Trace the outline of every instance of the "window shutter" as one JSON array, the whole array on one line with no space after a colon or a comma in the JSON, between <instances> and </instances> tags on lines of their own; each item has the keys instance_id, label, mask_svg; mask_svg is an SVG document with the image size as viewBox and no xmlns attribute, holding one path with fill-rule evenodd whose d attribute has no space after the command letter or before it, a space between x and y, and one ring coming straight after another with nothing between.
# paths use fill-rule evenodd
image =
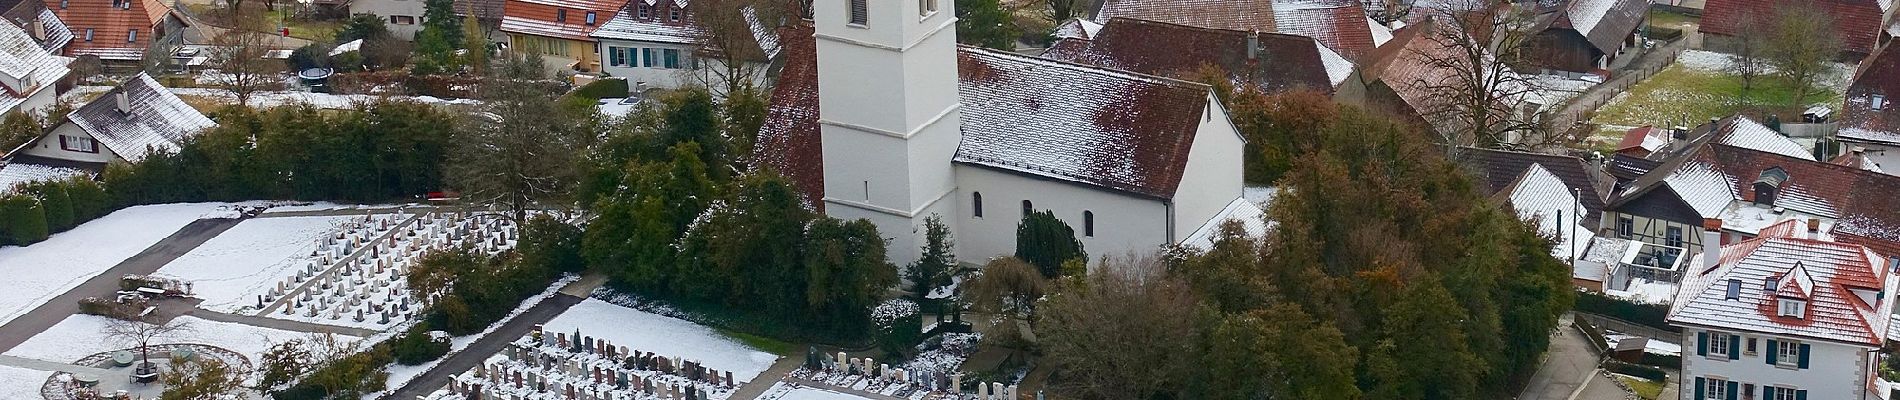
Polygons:
<instances>
[{"instance_id":1,"label":"window shutter","mask_svg":"<svg viewBox=\"0 0 1900 400\"><path fill-rule=\"evenodd\" d=\"M1694 391L1694 399L1698 400L1702 400L1706 398L1705 390L1706 390L1705 378L1698 377L1695 378Z\"/></svg>"},{"instance_id":2,"label":"window shutter","mask_svg":"<svg viewBox=\"0 0 1900 400\"><path fill-rule=\"evenodd\" d=\"M1807 400L1807 396L1808 392L1807 390L1795 390L1795 400Z\"/></svg>"},{"instance_id":3,"label":"window shutter","mask_svg":"<svg viewBox=\"0 0 1900 400\"><path fill-rule=\"evenodd\" d=\"M68 136L64 135L59 135L60 144L62 149L70 149L68 142Z\"/></svg>"},{"instance_id":4,"label":"window shutter","mask_svg":"<svg viewBox=\"0 0 1900 400\"><path fill-rule=\"evenodd\" d=\"M1779 353L1777 340L1769 339L1766 342L1766 347L1764 352L1766 355L1766 363L1770 365L1776 364Z\"/></svg>"},{"instance_id":5,"label":"window shutter","mask_svg":"<svg viewBox=\"0 0 1900 400\"><path fill-rule=\"evenodd\" d=\"M1738 382L1734 381L1728 381L1727 384L1727 400L1738 400Z\"/></svg>"},{"instance_id":6,"label":"window shutter","mask_svg":"<svg viewBox=\"0 0 1900 400\"><path fill-rule=\"evenodd\" d=\"M1740 345L1741 339L1739 335L1730 335L1730 339L1728 343L1728 348L1727 352L1731 360L1738 360L1740 355Z\"/></svg>"},{"instance_id":7,"label":"window shutter","mask_svg":"<svg viewBox=\"0 0 1900 400\"><path fill-rule=\"evenodd\" d=\"M1798 367L1801 369L1805 369L1809 368L1809 354L1811 349L1811 345L1803 343L1805 344L1800 344L1799 350Z\"/></svg>"},{"instance_id":8,"label":"window shutter","mask_svg":"<svg viewBox=\"0 0 1900 400\"><path fill-rule=\"evenodd\" d=\"M1773 387L1764 385L1762 388L1763 391L1762 396L1762 400L1775 400L1775 391Z\"/></svg>"},{"instance_id":9,"label":"window shutter","mask_svg":"<svg viewBox=\"0 0 1900 400\"><path fill-rule=\"evenodd\" d=\"M1697 354L1700 356L1706 356L1708 347L1707 338L1707 332L1697 332Z\"/></svg>"}]
</instances>

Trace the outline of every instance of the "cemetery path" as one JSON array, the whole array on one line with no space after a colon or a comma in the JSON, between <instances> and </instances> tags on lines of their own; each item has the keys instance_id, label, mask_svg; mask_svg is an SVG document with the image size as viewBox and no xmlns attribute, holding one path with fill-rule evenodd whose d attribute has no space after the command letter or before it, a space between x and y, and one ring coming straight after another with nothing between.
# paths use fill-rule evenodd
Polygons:
<instances>
[{"instance_id":1,"label":"cemetery path","mask_svg":"<svg viewBox=\"0 0 1900 400\"><path fill-rule=\"evenodd\" d=\"M543 300L521 314L514 317L492 332L478 339L462 350L451 355L434 368L412 379L404 386L392 391L381 399L414 399L444 387L452 376L467 370L500 351L508 344L526 334L537 325L550 320L573 306L582 302L585 298L562 293L558 293Z\"/></svg>"},{"instance_id":2,"label":"cemetery path","mask_svg":"<svg viewBox=\"0 0 1900 400\"><path fill-rule=\"evenodd\" d=\"M795 357L788 356L782 357L769 368L740 387L730 396L728 400L752 400L763 394L782 378L787 378L788 374L799 368L804 360L804 357Z\"/></svg>"},{"instance_id":3,"label":"cemetery path","mask_svg":"<svg viewBox=\"0 0 1900 400\"><path fill-rule=\"evenodd\" d=\"M196 309L188 315L213 321L233 323L291 331L313 333L333 333L361 337L367 337L375 335L378 331L368 329L327 325L308 322L254 316L230 314L201 309Z\"/></svg>"},{"instance_id":4,"label":"cemetery path","mask_svg":"<svg viewBox=\"0 0 1900 400\"><path fill-rule=\"evenodd\" d=\"M146 249L23 315L0 327L0 353L9 350L79 311L78 301L86 297L97 296L108 296L119 290L119 282L124 274L150 274L205 242L238 224L243 219L202 219L191 223Z\"/></svg>"}]
</instances>

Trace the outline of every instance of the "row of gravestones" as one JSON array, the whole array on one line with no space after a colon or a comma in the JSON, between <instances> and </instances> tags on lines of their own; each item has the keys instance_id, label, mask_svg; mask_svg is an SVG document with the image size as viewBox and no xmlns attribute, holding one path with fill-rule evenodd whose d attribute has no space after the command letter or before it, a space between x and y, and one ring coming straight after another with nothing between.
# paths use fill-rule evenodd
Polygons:
<instances>
[{"instance_id":1,"label":"row of gravestones","mask_svg":"<svg viewBox=\"0 0 1900 400\"><path fill-rule=\"evenodd\" d=\"M625 385L611 386L596 384L563 382L532 372L515 371L505 377L501 374L489 374L485 380L452 380L447 388L451 392L470 399L522 400L549 398L546 394L557 394L561 400L616 400L640 397L691 400L709 400L711 394L706 388L693 384L675 384L632 375Z\"/></svg>"},{"instance_id":2,"label":"row of gravestones","mask_svg":"<svg viewBox=\"0 0 1900 400\"><path fill-rule=\"evenodd\" d=\"M619 360L619 368L640 371L655 371L665 374L682 376L691 380L723 387L736 386L731 371L722 372L705 366L697 361L665 356L652 352L644 352L623 346L617 346L606 340L583 335L577 329L572 335L562 332L548 332L538 325L536 330L530 332L529 339L543 348L554 348L563 350L569 356L575 355L592 354L608 360ZM539 351L534 348L523 348L524 351Z\"/></svg>"},{"instance_id":3,"label":"row of gravestones","mask_svg":"<svg viewBox=\"0 0 1900 400\"><path fill-rule=\"evenodd\" d=\"M834 355L818 353L815 348L808 350L805 367L814 370L858 376L888 384L908 384L915 388L935 393L959 393L962 386L962 373L940 374L929 370L909 371L902 368L892 368L888 364L876 363L872 358L848 358L846 353L840 351ZM1018 387L997 382L979 383L975 385L978 398L983 400L998 399L1017 399ZM1042 400L1042 395L1038 393L1037 399Z\"/></svg>"}]
</instances>

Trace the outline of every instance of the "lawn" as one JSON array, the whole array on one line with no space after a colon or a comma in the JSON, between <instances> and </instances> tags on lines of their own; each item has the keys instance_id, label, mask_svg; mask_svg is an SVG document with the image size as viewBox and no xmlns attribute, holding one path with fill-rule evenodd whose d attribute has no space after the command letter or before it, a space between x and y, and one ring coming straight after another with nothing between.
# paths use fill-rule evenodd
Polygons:
<instances>
[{"instance_id":1,"label":"lawn","mask_svg":"<svg viewBox=\"0 0 1900 400\"><path fill-rule=\"evenodd\" d=\"M1664 126L1695 126L1699 121L1741 113L1757 116L1773 114L1787 120L1795 119L1805 107L1793 105L1794 89L1776 77L1762 77L1744 97L1740 79L1727 74L1677 64L1638 84L1597 110L1591 122L1599 125L1598 135L1613 141L1629 128L1645 125ZM1802 104L1824 103L1841 104L1841 96L1835 89L1814 88Z\"/></svg>"},{"instance_id":2,"label":"lawn","mask_svg":"<svg viewBox=\"0 0 1900 400\"><path fill-rule=\"evenodd\" d=\"M1681 29L1689 27L1693 27L1699 23L1699 18L1684 14L1654 9L1649 12L1649 25L1652 26L1676 29Z\"/></svg>"},{"instance_id":3,"label":"lawn","mask_svg":"<svg viewBox=\"0 0 1900 400\"><path fill-rule=\"evenodd\" d=\"M1647 380L1623 375L1617 375L1616 377L1631 388L1639 398L1650 400L1657 400L1660 395L1664 385L1660 382Z\"/></svg>"},{"instance_id":4,"label":"lawn","mask_svg":"<svg viewBox=\"0 0 1900 400\"><path fill-rule=\"evenodd\" d=\"M335 32L342 28L343 20L313 20L292 18L286 22L286 12L281 8L277 11L269 11L264 9L261 3L246 2L244 8L255 8L254 12L265 20L263 24L265 29L270 29L274 34L278 28L289 28L291 37L316 41L329 41L335 37ZM206 3L188 3L184 5L191 14L199 17L216 26L229 26L227 12L220 4Z\"/></svg>"}]
</instances>

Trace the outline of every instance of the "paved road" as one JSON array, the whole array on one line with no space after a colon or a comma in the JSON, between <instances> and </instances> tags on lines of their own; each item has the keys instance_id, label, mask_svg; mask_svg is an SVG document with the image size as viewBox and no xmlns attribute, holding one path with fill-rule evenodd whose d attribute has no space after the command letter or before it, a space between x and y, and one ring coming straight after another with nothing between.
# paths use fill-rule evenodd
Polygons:
<instances>
[{"instance_id":1,"label":"paved road","mask_svg":"<svg viewBox=\"0 0 1900 400\"><path fill-rule=\"evenodd\" d=\"M211 321L233 323L299 332L316 333L333 333L361 337L367 337L375 335L378 331L368 329L327 325L301 321L254 316L223 313L201 309L194 309L189 315Z\"/></svg>"},{"instance_id":2,"label":"paved road","mask_svg":"<svg viewBox=\"0 0 1900 400\"><path fill-rule=\"evenodd\" d=\"M7 351L70 316L79 312L78 301L86 297L110 295L118 290L120 278L126 274L150 274L170 262L237 224L240 219L204 219L193 222L141 252L4 325L0 327L0 352Z\"/></svg>"},{"instance_id":3,"label":"paved road","mask_svg":"<svg viewBox=\"0 0 1900 400\"><path fill-rule=\"evenodd\" d=\"M411 380L404 386L391 392L381 399L411 400L446 386L452 376L472 368L483 360L499 352L510 343L531 331L536 324L544 323L585 299L564 293L558 293L545 299L523 313L506 322L501 327L471 344L466 348L450 356L435 368Z\"/></svg>"},{"instance_id":4,"label":"paved road","mask_svg":"<svg viewBox=\"0 0 1900 400\"><path fill-rule=\"evenodd\" d=\"M1602 378L1592 376L1597 375L1597 357L1595 351L1583 334L1579 332L1571 325L1572 315L1567 313L1560 318L1559 327L1551 336L1551 342L1544 360L1526 388L1517 398L1521 400L1567 400L1588 382Z\"/></svg>"},{"instance_id":5,"label":"paved road","mask_svg":"<svg viewBox=\"0 0 1900 400\"><path fill-rule=\"evenodd\" d=\"M750 400L755 399L783 378L787 380L792 380L786 375L801 367L804 360L802 356L781 356L775 363L750 381L740 386L729 398L733 400Z\"/></svg>"}]
</instances>

